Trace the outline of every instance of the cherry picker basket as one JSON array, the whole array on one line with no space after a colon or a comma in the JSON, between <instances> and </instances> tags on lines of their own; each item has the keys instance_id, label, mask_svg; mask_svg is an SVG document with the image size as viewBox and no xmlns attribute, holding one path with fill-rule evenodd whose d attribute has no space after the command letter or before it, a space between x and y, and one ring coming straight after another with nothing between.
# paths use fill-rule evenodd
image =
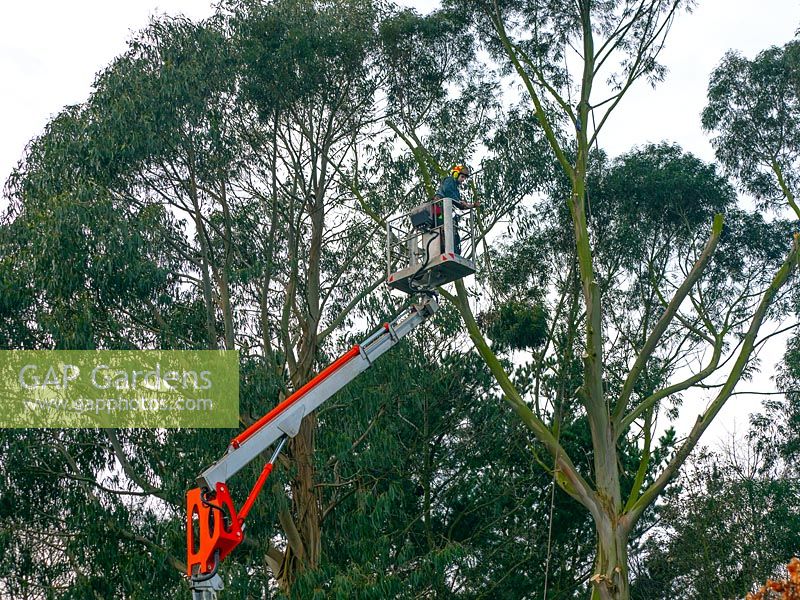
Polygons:
<instances>
[{"instance_id":1,"label":"cherry picker basket","mask_svg":"<svg viewBox=\"0 0 800 600\"><path fill-rule=\"evenodd\" d=\"M476 241L474 218L472 211L460 218L454 215L452 198L446 198L417 206L407 212L387 221L386 241L387 283L390 287L412 294L421 291L427 291L474 273Z\"/></svg>"}]
</instances>

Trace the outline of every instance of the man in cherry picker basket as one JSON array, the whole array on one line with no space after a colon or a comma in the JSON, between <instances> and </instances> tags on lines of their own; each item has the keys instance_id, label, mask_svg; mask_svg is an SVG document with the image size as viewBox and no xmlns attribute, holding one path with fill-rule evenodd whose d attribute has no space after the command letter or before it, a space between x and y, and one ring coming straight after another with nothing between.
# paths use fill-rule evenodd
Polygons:
<instances>
[{"instance_id":1,"label":"man in cherry picker basket","mask_svg":"<svg viewBox=\"0 0 800 600\"><path fill-rule=\"evenodd\" d=\"M468 166L464 165L456 165L450 170L450 174L442 180L433 198L432 213L434 220L435 226L440 226L443 222L442 207L441 200L444 198L451 198L455 207L462 210L478 208L479 202L469 203L461 201L460 189L470 176L471 172ZM454 239L454 250L456 254L460 254L460 238L457 227L453 227ZM444 251L444 238L441 242L443 251Z\"/></svg>"}]
</instances>

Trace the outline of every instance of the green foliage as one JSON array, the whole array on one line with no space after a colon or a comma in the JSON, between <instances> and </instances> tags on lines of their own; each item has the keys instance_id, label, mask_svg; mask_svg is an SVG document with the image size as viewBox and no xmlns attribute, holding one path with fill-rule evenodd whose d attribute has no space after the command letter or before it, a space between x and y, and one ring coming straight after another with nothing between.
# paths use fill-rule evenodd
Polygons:
<instances>
[{"instance_id":1,"label":"green foliage","mask_svg":"<svg viewBox=\"0 0 800 600\"><path fill-rule=\"evenodd\" d=\"M0 229L4 260L0 265L0 336L8 348L215 348L228 333L242 351L241 409L245 421L261 415L285 387L287 353L268 347L280 334L270 322L250 316L266 294L265 315L285 299L262 286L283 289L293 266L265 232L295 227L296 238L307 244L303 202L281 214L277 201L266 210L265 160L260 159L263 128L247 99L237 95L246 74L231 43L224 15L203 23L167 18L156 20L130 42L129 49L100 74L88 102L64 110L29 147L25 158L7 186L11 208ZM220 456L234 431L139 431L116 432L118 445L101 431L35 432L7 431L2 435L6 459L0 471L5 495L14 501L0 523L8 559L2 570L3 586L24 597L158 597L188 593L180 571L184 555L183 498L200 469ZM274 511L249 542L251 551L229 561L229 593L265 597L272 593L265 568L249 574L249 563L261 564L274 526ZM342 60L333 51L342 39L330 39L321 58L330 103L344 73L333 64L337 60L365 69L363 57L350 53ZM350 253L333 244L324 264L336 286L350 283L341 272L349 267L362 276ZM238 499L245 497L261 466L253 465L231 484ZM337 19L339 30L350 25L343 12L331 8L317 24ZM304 176L302 164L279 184L290 192ZM310 23L301 35L325 37ZM352 104L339 107L353 120L358 112ZM330 185L314 175L319 192ZM253 174L262 174L262 183L254 184ZM17 527L26 518L31 529ZM294 336L300 324L286 334Z\"/></svg>"},{"instance_id":2,"label":"green foliage","mask_svg":"<svg viewBox=\"0 0 800 600\"><path fill-rule=\"evenodd\" d=\"M0 265L0 336L13 348L179 348L238 347L242 355L240 391L243 422L257 418L285 392L325 364L329 341L352 327L352 301L376 276L376 226L364 217L361 195L375 199L374 209L384 213L391 199L375 192L376 184L390 169L364 150L366 135L382 136L373 111L379 80L376 11L363 3L314 3L286 1L268 4L228 3L214 18L197 24L181 18L158 18L130 41L128 50L100 73L88 102L64 110L31 145L7 187L11 208L0 230L4 259ZM180 571L184 553L183 496L201 468L220 455L234 431L116 431L114 441L103 431L3 433L6 458L0 476L15 507L3 513L0 529L8 558L1 573L8 590L30 597L155 597L188 593ZM293 510L280 484L250 514L246 546L227 561L223 573L230 596L271 597L276 589L263 557L280 532L275 521L276 510ZM306 575L314 590L316 577L344 596L388 569L389 554L361 564L353 585L326 565ZM456 545L425 550L428 567L413 574L414 588L444 574L459 553ZM480 87L437 108L438 126L448 128L452 113L491 102L488 87ZM244 498L261 467L253 464L230 484L236 499ZM298 473L293 467L276 474L275 481L292 486ZM467 48L471 42L440 36L440 47ZM361 419L347 430L353 440L369 430ZM390 510L396 495L387 491L377 513ZM31 523L31 530L14 528L18 518ZM459 75L445 66L443 82ZM442 323L455 332L454 317Z\"/></svg>"},{"instance_id":3,"label":"green foliage","mask_svg":"<svg viewBox=\"0 0 800 600\"><path fill-rule=\"evenodd\" d=\"M800 336L794 335L787 343L786 352L776 380L778 388L784 394L766 399L763 403L763 411L751 416L751 441L761 454L765 456L765 463L769 465L782 465L787 472L795 476L800 472Z\"/></svg>"},{"instance_id":4,"label":"green foliage","mask_svg":"<svg viewBox=\"0 0 800 600\"><path fill-rule=\"evenodd\" d=\"M193 159L185 164L203 178L213 177L221 170L228 170L238 153L228 127L228 103L234 89L236 65L224 37L213 23L194 23L182 18L165 18L154 22L129 43L129 50L99 74L95 82L96 90L84 108L91 119L86 136L87 151L96 171L91 176L103 178L103 182L121 184L112 177L118 177L130 182L132 175L143 166L159 160L175 160L190 153Z\"/></svg>"},{"instance_id":5,"label":"green foliage","mask_svg":"<svg viewBox=\"0 0 800 600\"><path fill-rule=\"evenodd\" d=\"M708 103L702 114L703 128L716 135L712 140L718 159L740 183L743 189L756 197L761 207L780 208L788 190L792 193L798 189L798 169L800 157L800 74L797 58L800 46L795 40L782 47L773 47L763 51L752 61L735 52L728 52L713 73L709 84ZM782 183L775 168L781 171Z\"/></svg>"},{"instance_id":6,"label":"green foliage","mask_svg":"<svg viewBox=\"0 0 800 600\"><path fill-rule=\"evenodd\" d=\"M628 331L628 340L642 339L644 330L660 313L663 303L677 284L673 269L688 272L705 241L715 213L725 214L725 226L720 242L701 284L704 314L713 321L716 331L724 331L753 311L753 302L742 301L743 285L758 289L766 285L783 260L790 233L790 224L779 220L767 222L762 215L745 211L738 207L734 190L715 168L673 145L661 144L638 148L607 163L599 156L589 181L591 220L597 241L595 248L596 267L606 286L605 299L609 322ZM665 381L676 363L673 358L667 361L653 360L644 377L641 393L647 395ZM609 366L627 369L627 359L610 355ZM785 311L785 303L777 302L774 311ZM703 345L705 341L689 335L692 343ZM669 346L665 346L657 355L665 357ZM683 327L675 324L676 335Z\"/></svg>"},{"instance_id":7,"label":"green foliage","mask_svg":"<svg viewBox=\"0 0 800 600\"><path fill-rule=\"evenodd\" d=\"M540 347L547 340L548 330L547 314L543 304L527 301L511 300L505 302L484 316L482 324L486 329L487 333L498 349L519 350L532 350Z\"/></svg>"},{"instance_id":8,"label":"green foliage","mask_svg":"<svg viewBox=\"0 0 800 600\"><path fill-rule=\"evenodd\" d=\"M74 349L106 348L111 349L181 345L182 335L169 327L140 331L138 321L148 319L153 306L165 316L179 310L191 312L175 274L182 262L165 251L165 245L180 235L172 228L174 223L170 215L156 206L127 211L108 196L100 195L89 201L81 198L82 188L76 188L74 192L39 196L24 206L14 220L5 224L0 234L5 254L11 258L2 264L2 278L8 282L9 292L0 311L5 329L10 329L7 347Z\"/></svg>"},{"instance_id":9,"label":"green foliage","mask_svg":"<svg viewBox=\"0 0 800 600\"><path fill-rule=\"evenodd\" d=\"M462 83L470 72L474 58L474 47L472 38L462 33L462 17L458 11L436 11L422 17L412 9L404 9L381 20L379 32L381 46L380 67L387 76L387 98L393 114L406 125L413 128L423 123L432 104L444 102L447 98L446 84L451 81ZM463 122L455 117L454 122Z\"/></svg>"},{"instance_id":10,"label":"green foliage","mask_svg":"<svg viewBox=\"0 0 800 600\"><path fill-rule=\"evenodd\" d=\"M382 322L392 310L388 292L371 293L381 259L382 217L425 199L440 167L485 153L472 193L481 201L481 234L508 218L508 236L485 253L485 325L497 349L518 351L519 363L504 362L519 393L573 460L577 474L595 483L605 475L592 455L595 430L586 403L585 301L575 248L576 229L565 201L573 188L549 150L561 142L569 161L589 157L587 214L596 258L591 276L603 295L605 341L601 393L614 399L655 320L701 248L714 214L725 211L728 225L708 274L680 316L689 333L673 325L632 388L636 403L663 387L707 337L700 324L740 334L754 295L780 257L789 226L735 209L735 193L714 168L667 144L636 149L614 160L570 142L576 123L556 100L544 101L540 115L520 107L506 108L482 53L502 50L483 2L451 3L428 16L378 3L230 0L211 19L197 24L182 18L157 18L98 76L92 96L80 106L67 107L30 146L7 186L11 208L0 228L0 343L23 348L238 348L241 356L241 419L249 424L326 364L365 322ZM553 488L552 457L505 409L496 382L476 355L465 350L463 327L454 309L442 308L433 327L414 335L318 411L319 429L307 436L311 475L298 469L300 444L291 447L248 519L247 541L222 567L229 597L279 596L268 562L286 546L278 512L320 535L320 560L292 563L285 591L297 598L539 597L546 569L550 597L581 597L597 541L590 515L576 500ZM184 492L202 466L217 458L235 432L218 431L2 431L0 516L1 584L11 596L33 598L162 597L188 593L182 576ZM497 3L499 14L536 33L516 40L527 63L558 90L569 83L563 55L581 33L573 3L513 2ZM612 442L622 496L651 483L675 445L674 432L650 442L659 402ZM652 51L637 63L637 45L627 38L609 46L622 51L621 71L657 79L664 74ZM647 9L660 18L631 22L641 40L672 20L668 2ZM628 3L610 2L599 12L594 33L609 36ZM230 483L234 498L244 498L262 465L252 464ZM298 490L305 486L318 520L305 523ZM677 512L675 529L691 525L692 514ZM794 45L786 51L786 64L797 64ZM646 514L634 536L653 523ZM557 130L545 131L543 115Z\"/></svg>"},{"instance_id":11,"label":"green foliage","mask_svg":"<svg viewBox=\"0 0 800 600\"><path fill-rule=\"evenodd\" d=\"M557 166L548 152L547 143L539 124L530 112L521 107L513 107L497 124L485 141L487 156L482 162L478 186L481 200L489 211L508 214L514 217L520 217L525 213L517 208L522 204L527 204L540 192L550 189L557 178ZM528 248L526 252L515 253L516 258L522 262L517 271L524 272L527 265L529 252L536 256L535 248ZM511 229L523 238L530 232L517 227L522 219L512 219Z\"/></svg>"},{"instance_id":12,"label":"green foliage","mask_svg":"<svg viewBox=\"0 0 800 600\"><path fill-rule=\"evenodd\" d=\"M340 110L357 114L363 108L362 103L371 101L368 97L373 86L372 69L374 37L373 26L375 15L372 3L347 1L320 3L291 0L267 4L244 0L225 3L225 8L231 12L232 41L242 65L243 98L253 102L265 120L285 109L319 103L322 107L341 103Z\"/></svg>"},{"instance_id":13,"label":"green foliage","mask_svg":"<svg viewBox=\"0 0 800 600\"><path fill-rule=\"evenodd\" d=\"M708 104L703 113L703 127L716 135L712 141L719 160L738 181L744 190L755 196L759 207L781 211L787 204L794 210L795 216L800 216L795 198L800 180L800 46L796 39L780 47L767 48L750 61L736 52L729 52L714 71L709 85ZM798 339L796 333L789 343L782 371L778 379L780 388L786 392L786 398L768 398L764 403L765 411L753 418L754 429L752 434L759 451L768 454L768 462L780 462L792 470L797 461L796 384L798 380L797 356ZM767 264L775 263L796 229L797 221L768 224L756 215L741 217L754 223L746 228L731 228L729 235L734 238L749 230L754 234L748 241L752 254ZM796 288L791 297L784 297L774 312L798 311ZM774 243L774 234L766 233L769 229L782 231L782 243ZM733 269L739 268L734 257Z\"/></svg>"},{"instance_id":14,"label":"green foliage","mask_svg":"<svg viewBox=\"0 0 800 600\"><path fill-rule=\"evenodd\" d=\"M674 144L661 143L637 148L616 158L608 165L600 158L591 180L589 197L592 227L598 239L598 258L605 262L612 260L620 261L628 268L635 268L655 246L670 247L675 244L690 242L697 231L709 227L714 215L732 208L736 201L735 192L726 179L718 174L714 165L705 163Z\"/></svg>"},{"instance_id":15,"label":"green foliage","mask_svg":"<svg viewBox=\"0 0 800 600\"><path fill-rule=\"evenodd\" d=\"M617 390L648 328L660 314L674 286L673 272L687 270L702 245L715 213L725 212L728 224L709 270L703 293L707 312L724 328L743 282L759 281L762 285L770 275L763 265L778 266L789 234L785 223L767 222L759 215L749 214L736 208L736 194L728 182L710 165L668 143L633 149L610 162L602 153L594 153L590 162L588 215L596 242L594 261L598 281L602 284L607 323L624 333L625 343L610 346L605 357L609 394ZM534 298L544 290L558 290L558 296L547 298L542 305L551 322L555 318L554 360L541 362L537 375L543 383L564 385L565 369L556 365L568 356L580 356L575 333L580 326L575 308L568 310L576 284L574 238L563 196L566 191L556 182L551 196L514 220L514 241L493 246L486 282L499 298ZM679 362L666 345L641 376L637 386L637 397L646 397L665 383ZM579 386L580 367L568 378L570 392ZM532 307L536 301L511 299L511 303L528 302ZM751 308L748 304L736 313L741 316ZM491 339L503 333L492 330ZM695 337L694 344L705 343ZM673 331L678 336L680 324Z\"/></svg>"}]
</instances>

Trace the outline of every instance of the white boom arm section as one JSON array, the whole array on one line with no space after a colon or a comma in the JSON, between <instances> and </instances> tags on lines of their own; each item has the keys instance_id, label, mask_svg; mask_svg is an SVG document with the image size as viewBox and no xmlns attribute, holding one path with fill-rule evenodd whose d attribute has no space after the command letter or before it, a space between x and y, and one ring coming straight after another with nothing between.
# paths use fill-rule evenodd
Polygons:
<instances>
[{"instance_id":1,"label":"white boom arm section","mask_svg":"<svg viewBox=\"0 0 800 600\"><path fill-rule=\"evenodd\" d=\"M202 472L198 480L199 487L187 492L187 572L191 580L195 598L214 598L216 590L221 589L221 581L216 572L219 563L243 538L243 522L272 467L285 438L297 435L302 419L344 387L413 330L436 312L438 305L434 297L430 295L423 298L421 302L408 308L390 323L386 323L376 332L341 356L305 385L288 397L271 411L231 441L226 454ZM226 485L227 480L263 453L278 440L282 441L266 466L241 510L236 513Z\"/></svg>"}]
</instances>

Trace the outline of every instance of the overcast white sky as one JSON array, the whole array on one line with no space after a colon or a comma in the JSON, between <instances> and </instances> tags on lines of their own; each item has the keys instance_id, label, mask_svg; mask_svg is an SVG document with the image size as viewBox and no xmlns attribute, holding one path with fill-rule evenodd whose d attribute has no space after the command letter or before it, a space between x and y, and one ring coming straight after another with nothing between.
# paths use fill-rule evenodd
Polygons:
<instances>
[{"instance_id":1,"label":"overcast white sky","mask_svg":"<svg viewBox=\"0 0 800 600\"><path fill-rule=\"evenodd\" d=\"M24 2L3 2L0 18L0 180L4 181L19 158L27 141L41 132L46 122L65 105L82 102L88 96L95 73L123 50L131 32L146 26L150 16L157 13L184 14L197 19L212 13L211 3L204 0L127 0L121 3L98 0L28 0ZM605 130L600 142L613 156L648 141L672 140L709 161L713 158L708 141L699 128L699 113L704 105L708 76L725 51L734 48L751 57L766 46L786 43L800 26L800 3L796 0L700 0L694 14L681 16L675 25L662 59L670 69L667 80L654 91L643 84L633 89ZM404 0L402 4L415 5L424 11L437 3L427 0Z\"/></svg>"},{"instance_id":2,"label":"overcast white sky","mask_svg":"<svg viewBox=\"0 0 800 600\"><path fill-rule=\"evenodd\" d=\"M123 50L131 32L145 27L151 15L165 13L201 18L212 13L211 3L204 0L127 0L121 3L102 0L29 0L3 3L0 15L0 181L4 182L21 155L27 142L41 132L47 121L66 105L83 102L89 94L94 75ZM665 140L675 142L706 160L714 160L710 145L700 128L699 115L704 105L709 74L727 49L735 49L749 57L771 45L782 45L791 39L800 26L800 2L796 0L700 0L693 14L679 16L661 58L670 70L667 79L654 90L641 83L629 93L601 134L600 145L613 155L629 150L632 146ZM732 414L745 415L756 400L735 396L723 412L728 418L705 437L708 442L732 428ZM403 0L402 4L417 6L423 13L437 3L429 1ZM744 417L737 417L736 428L740 432L747 428ZM753 383L741 386L752 390Z\"/></svg>"}]
</instances>

